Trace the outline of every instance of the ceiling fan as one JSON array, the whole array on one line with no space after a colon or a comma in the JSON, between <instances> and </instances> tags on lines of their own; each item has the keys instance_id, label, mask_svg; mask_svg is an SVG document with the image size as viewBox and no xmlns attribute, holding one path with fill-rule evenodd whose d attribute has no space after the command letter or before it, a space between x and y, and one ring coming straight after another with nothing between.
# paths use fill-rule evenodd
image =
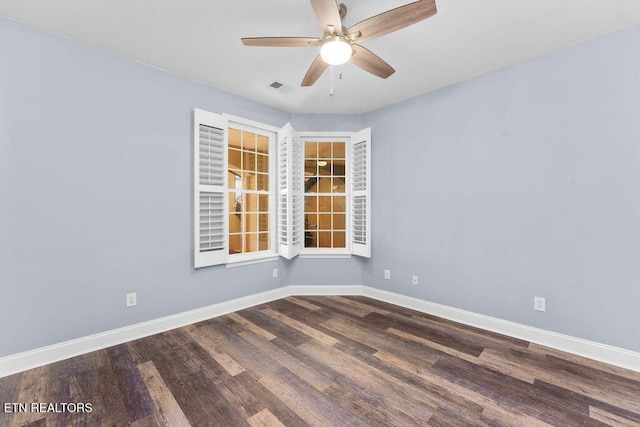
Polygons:
<instances>
[{"instance_id":1,"label":"ceiling fan","mask_svg":"<svg viewBox=\"0 0 640 427\"><path fill-rule=\"evenodd\" d=\"M347 29L342 24L342 19L346 16L347 10L346 6L333 0L310 0L311 6L323 31L323 38L305 37L250 37L241 39L244 45L249 46L284 47L298 47L321 46L320 53L313 62L301 83L303 87L313 85L329 65L338 65L350 61L357 66L381 78L385 79L396 72L391 66L374 53L358 43L367 41L401 29L414 24L436 14L436 7L435 0L420 0L387 11L364 20Z\"/></svg>"}]
</instances>

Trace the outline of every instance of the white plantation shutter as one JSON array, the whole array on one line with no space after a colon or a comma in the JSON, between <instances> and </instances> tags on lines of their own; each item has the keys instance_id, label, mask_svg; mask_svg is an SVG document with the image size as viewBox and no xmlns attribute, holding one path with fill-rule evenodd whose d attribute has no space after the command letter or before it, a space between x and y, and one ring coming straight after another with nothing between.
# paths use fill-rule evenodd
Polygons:
<instances>
[{"instance_id":1,"label":"white plantation shutter","mask_svg":"<svg viewBox=\"0 0 640 427\"><path fill-rule=\"evenodd\" d=\"M370 149L371 131L369 127L354 134L351 138L351 228L351 250L352 254L365 257L371 257L371 194L370 175L371 177Z\"/></svg>"},{"instance_id":2,"label":"white plantation shutter","mask_svg":"<svg viewBox=\"0 0 640 427\"><path fill-rule=\"evenodd\" d=\"M302 246L302 192L303 176L302 169L301 144L298 134L288 123L278 132L278 191L277 195L278 235L278 251L281 256L290 259L299 254Z\"/></svg>"},{"instance_id":3,"label":"white plantation shutter","mask_svg":"<svg viewBox=\"0 0 640 427\"><path fill-rule=\"evenodd\" d=\"M227 247L227 200L225 194L227 175L227 138L227 121L223 116L196 109L194 113L194 202L194 264L195 268L219 264L226 262L228 252Z\"/></svg>"}]
</instances>

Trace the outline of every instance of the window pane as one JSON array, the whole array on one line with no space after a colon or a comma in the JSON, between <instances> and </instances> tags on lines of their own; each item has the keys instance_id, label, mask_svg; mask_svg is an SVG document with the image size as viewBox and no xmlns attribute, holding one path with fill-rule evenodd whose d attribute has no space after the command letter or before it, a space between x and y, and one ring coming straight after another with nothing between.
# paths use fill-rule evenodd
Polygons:
<instances>
[{"instance_id":1,"label":"window pane","mask_svg":"<svg viewBox=\"0 0 640 427\"><path fill-rule=\"evenodd\" d=\"M249 151L255 152L256 150L256 134L247 132L242 132L242 146L244 150Z\"/></svg>"},{"instance_id":2,"label":"window pane","mask_svg":"<svg viewBox=\"0 0 640 427\"><path fill-rule=\"evenodd\" d=\"M242 187L241 172L238 170L229 170L228 173L228 188L231 189L241 189Z\"/></svg>"},{"instance_id":3,"label":"window pane","mask_svg":"<svg viewBox=\"0 0 640 427\"><path fill-rule=\"evenodd\" d=\"M332 233L330 232L318 232L318 247L327 248L328 248L332 247Z\"/></svg>"},{"instance_id":4,"label":"window pane","mask_svg":"<svg viewBox=\"0 0 640 427\"><path fill-rule=\"evenodd\" d=\"M259 250L268 250L270 249L269 234L267 233L260 233L259 236Z\"/></svg>"},{"instance_id":5,"label":"window pane","mask_svg":"<svg viewBox=\"0 0 640 427\"><path fill-rule=\"evenodd\" d=\"M229 193L229 214L234 213L238 212L238 213L242 212L242 193Z\"/></svg>"},{"instance_id":6,"label":"window pane","mask_svg":"<svg viewBox=\"0 0 640 427\"><path fill-rule=\"evenodd\" d=\"M256 178L255 174L251 173L243 172L242 188L246 190L256 190Z\"/></svg>"},{"instance_id":7,"label":"window pane","mask_svg":"<svg viewBox=\"0 0 640 427\"><path fill-rule=\"evenodd\" d=\"M257 174L257 185L256 189L260 191L268 191L269 187L269 176L266 174Z\"/></svg>"},{"instance_id":8,"label":"window pane","mask_svg":"<svg viewBox=\"0 0 640 427\"><path fill-rule=\"evenodd\" d=\"M257 236L259 235L251 233L253 234L246 234L245 237L245 252L254 252L258 250L258 241Z\"/></svg>"},{"instance_id":9,"label":"window pane","mask_svg":"<svg viewBox=\"0 0 640 427\"><path fill-rule=\"evenodd\" d=\"M332 157L335 159L344 159L345 157L345 145L347 145L343 142L334 142L333 145L333 150Z\"/></svg>"},{"instance_id":10,"label":"window pane","mask_svg":"<svg viewBox=\"0 0 640 427\"><path fill-rule=\"evenodd\" d=\"M244 216L245 224L244 222L245 231L250 232L254 232L258 231L257 226L258 228L258 218L257 214L247 213Z\"/></svg>"},{"instance_id":11,"label":"window pane","mask_svg":"<svg viewBox=\"0 0 640 427\"><path fill-rule=\"evenodd\" d=\"M318 178L314 176L315 177L310 177L305 179L305 185L304 192L307 193L316 193L318 189L317 184Z\"/></svg>"},{"instance_id":12,"label":"window pane","mask_svg":"<svg viewBox=\"0 0 640 427\"><path fill-rule=\"evenodd\" d=\"M229 168L232 169L241 169L241 152L237 150L233 150L231 148L228 152L228 160Z\"/></svg>"},{"instance_id":13,"label":"window pane","mask_svg":"<svg viewBox=\"0 0 640 427\"><path fill-rule=\"evenodd\" d=\"M317 196L305 196L305 212L317 212L318 210L318 200Z\"/></svg>"},{"instance_id":14,"label":"window pane","mask_svg":"<svg viewBox=\"0 0 640 427\"><path fill-rule=\"evenodd\" d=\"M342 214L334 214L333 217L333 226L335 230L345 230L346 228L346 215Z\"/></svg>"},{"instance_id":15,"label":"window pane","mask_svg":"<svg viewBox=\"0 0 640 427\"><path fill-rule=\"evenodd\" d=\"M234 214L236 213L229 215L229 229L230 233L240 233L243 231L242 228L242 215L240 214Z\"/></svg>"},{"instance_id":16,"label":"window pane","mask_svg":"<svg viewBox=\"0 0 640 427\"><path fill-rule=\"evenodd\" d=\"M268 154L269 152L269 138L265 136L261 135L257 135L257 150L259 153Z\"/></svg>"},{"instance_id":17,"label":"window pane","mask_svg":"<svg viewBox=\"0 0 640 427\"><path fill-rule=\"evenodd\" d=\"M245 212L257 212L257 195L255 194L245 194L245 206L244 208Z\"/></svg>"},{"instance_id":18,"label":"window pane","mask_svg":"<svg viewBox=\"0 0 640 427\"><path fill-rule=\"evenodd\" d=\"M228 140L229 148L235 148L240 149L241 147L241 133L238 129L229 128L228 131Z\"/></svg>"},{"instance_id":19,"label":"window pane","mask_svg":"<svg viewBox=\"0 0 640 427\"><path fill-rule=\"evenodd\" d=\"M238 253L242 253L242 235L238 234L239 235L230 235L229 238L229 253L232 254Z\"/></svg>"},{"instance_id":20,"label":"window pane","mask_svg":"<svg viewBox=\"0 0 640 427\"><path fill-rule=\"evenodd\" d=\"M345 191L345 177L335 177L333 178L332 187L332 192L340 193L344 193Z\"/></svg>"},{"instance_id":21,"label":"window pane","mask_svg":"<svg viewBox=\"0 0 640 427\"><path fill-rule=\"evenodd\" d=\"M265 232L269 231L269 215L267 214L260 214L258 217L258 230L261 232Z\"/></svg>"},{"instance_id":22,"label":"window pane","mask_svg":"<svg viewBox=\"0 0 640 427\"><path fill-rule=\"evenodd\" d=\"M306 142L304 145L304 157L306 158L313 159L317 158L317 143L313 142Z\"/></svg>"},{"instance_id":23,"label":"window pane","mask_svg":"<svg viewBox=\"0 0 640 427\"><path fill-rule=\"evenodd\" d=\"M315 230L319 227L317 227L318 222L318 218L317 214L308 214L306 215L305 216L305 230Z\"/></svg>"},{"instance_id":24,"label":"window pane","mask_svg":"<svg viewBox=\"0 0 640 427\"><path fill-rule=\"evenodd\" d=\"M330 176L331 174L331 169L332 165L330 160L320 160L317 162L318 170L318 174L321 175L326 176Z\"/></svg>"},{"instance_id":25,"label":"window pane","mask_svg":"<svg viewBox=\"0 0 640 427\"><path fill-rule=\"evenodd\" d=\"M332 143L328 142L324 142L322 143L318 143L318 156L316 156L320 159L330 159L331 157L331 153Z\"/></svg>"},{"instance_id":26,"label":"window pane","mask_svg":"<svg viewBox=\"0 0 640 427\"><path fill-rule=\"evenodd\" d=\"M256 169L256 156L254 153L250 153L245 151L242 154L243 158L242 169L246 171L255 171Z\"/></svg>"},{"instance_id":27,"label":"window pane","mask_svg":"<svg viewBox=\"0 0 640 427\"><path fill-rule=\"evenodd\" d=\"M331 230L332 228L332 215L330 214L320 214L319 217L318 229L321 230Z\"/></svg>"},{"instance_id":28,"label":"window pane","mask_svg":"<svg viewBox=\"0 0 640 427\"><path fill-rule=\"evenodd\" d=\"M332 197L328 196L319 196L318 199L318 212L332 212L332 207L331 202Z\"/></svg>"},{"instance_id":29,"label":"window pane","mask_svg":"<svg viewBox=\"0 0 640 427\"><path fill-rule=\"evenodd\" d=\"M317 232L305 232L305 247L309 248L313 248L317 247Z\"/></svg>"},{"instance_id":30,"label":"window pane","mask_svg":"<svg viewBox=\"0 0 640 427\"><path fill-rule=\"evenodd\" d=\"M258 211L261 212L268 212L269 210L269 196L265 194L262 194L258 196L259 200Z\"/></svg>"},{"instance_id":31,"label":"window pane","mask_svg":"<svg viewBox=\"0 0 640 427\"><path fill-rule=\"evenodd\" d=\"M336 212L346 212L346 197L344 196L334 196L333 199L333 211Z\"/></svg>"},{"instance_id":32,"label":"window pane","mask_svg":"<svg viewBox=\"0 0 640 427\"><path fill-rule=\"evenodd\" d=\"M333 247L336 248L345 248L346 246L346 233L341 231L339 231L333 233Z\"/></svg>"},{"instance_id":33,"label":"window pane","mask_svg":"<svg viewBox=\"0 0 640 427\"><path fill-rule=\"evenodd\" d=\"M331 179L332 178L329 177L325 178L319 178L317 186L317 192L322 193L329 193L332 191L331 184Z\"/></svg>"},{"instance_id":34,"label":"window pane","mask_svg":"<svg viewBox=\"0 0 640 427\"><path fill-rule=\"evenodd\" d=\"M346 175L345 170L345 161L343 160L333 160L333 175Z\"/></svg>"},{"instance_id":35,"label":"window pane","mask_svg":"<svg viewBox=\"0 0 640 427\"><path fill-rule=\"evenodd\" d=\"M264 155L257 155L256 158L256 169L258 172L267 173L269 172L268 161L268 156Z\"/></svg>"}]
</instances>

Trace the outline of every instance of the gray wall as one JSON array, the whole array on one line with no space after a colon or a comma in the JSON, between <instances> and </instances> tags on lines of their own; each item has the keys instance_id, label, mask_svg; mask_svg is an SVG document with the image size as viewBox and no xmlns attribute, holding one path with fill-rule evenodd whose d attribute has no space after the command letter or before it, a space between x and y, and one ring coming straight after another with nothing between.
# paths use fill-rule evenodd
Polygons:
<instances>
[{"instance_id":1,"label":"gray wall","mask_svg":"<svg viewBox=\"0 0 640 427\"><path fill-rule=\"evenodd\" d=\"M0 253L0 324L5 325L0 345L0 357L280 287L282 278L272 279L271 269L282 265L280 261L238 268L212 267L195 271L192 267L192 109L197 107L216 112L226 112L277 126L290 121L290 115L238 97L0 18ZM138 306L125 309L125 293L138 292Z\"/></svg>"},{"instance_id":2,"label":"gray wall","mask_svg":"<svg viewBox=\"0 0 640 427\"><path fill-rule=\"evenodd\" d=\"M640 44L640 27L636 27L520 64L365 115L363 121L373 127L373 258L363 266L364 284L495 317L637 351L640 351L640 56L635 54ZM533 311L533 296L547 297L547 313ZM420 285L410 285L411 274L419 274ZM391 268L392 280L383 280L383 269Z\"/></svg>"}]
</instances>

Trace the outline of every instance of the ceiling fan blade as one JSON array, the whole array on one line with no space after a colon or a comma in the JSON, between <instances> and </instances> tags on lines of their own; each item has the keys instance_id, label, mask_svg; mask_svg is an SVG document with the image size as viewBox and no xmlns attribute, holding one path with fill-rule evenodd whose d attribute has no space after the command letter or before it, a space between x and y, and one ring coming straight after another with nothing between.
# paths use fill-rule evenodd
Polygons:
<instances>
[{"instance_id":1,"label":"ceiling fan blade","mask_svg":"<svg viewBox=\"0 0 640 427\"><path fill-rule=\"evenodd\" d=\"M392 75L395 71L391 66L374 53L362 46L354 43L352 46L354 52L351 58L351 62L362 69L379 77L385 79Z\"/></svg>"},{"instance_id":2,"label":"ceiling fan blade","mask_svg":"<svg viewBox=\"0 0 640 427\"><path fill-rule=\"evenodd\" d=\"M298 47L319 46L321 42L320 38L306 37L252 37L248 38L242 38L242 43L246 46L280 47Z\"/></svg>"},{"instance_id":3,"label":"ceiling fan blade","mask_svg":"<svg viewBox=\"0 0 640 427\"><path fill-rule=\"evenodd\" d=\"M437 13L435 0L420 0L379 14L362 21L349 28L348 32L355 35L359 33L360 37L354 38L359 42L364 42L401 29L414 24L431 16Z\"/></svg>"},{"instance_id":4,"label":"ceiling fan blade","mask_svg":"<svg viewBox=\"0 0 640 427\"><path fill-rule=\"evenodd\" d=\"M342 31L342 24L336 0L310 0L311 5L317 20L324 32L333 33ZM332 32L329 27L334 27Z\"/></svg>"},{"instance_id":5,"label":"ceiling fan blade","mask_svg":"<svg viewBox=\"0 0 640 427\"><path fill-rule=\"evenodd\" d=\"M321 56L317 56L316 58L308 70L301 84L302 87L307 87L313 85L317 80L321 76L328 66L322 59Z\"/></svg>"}]
</instances>

